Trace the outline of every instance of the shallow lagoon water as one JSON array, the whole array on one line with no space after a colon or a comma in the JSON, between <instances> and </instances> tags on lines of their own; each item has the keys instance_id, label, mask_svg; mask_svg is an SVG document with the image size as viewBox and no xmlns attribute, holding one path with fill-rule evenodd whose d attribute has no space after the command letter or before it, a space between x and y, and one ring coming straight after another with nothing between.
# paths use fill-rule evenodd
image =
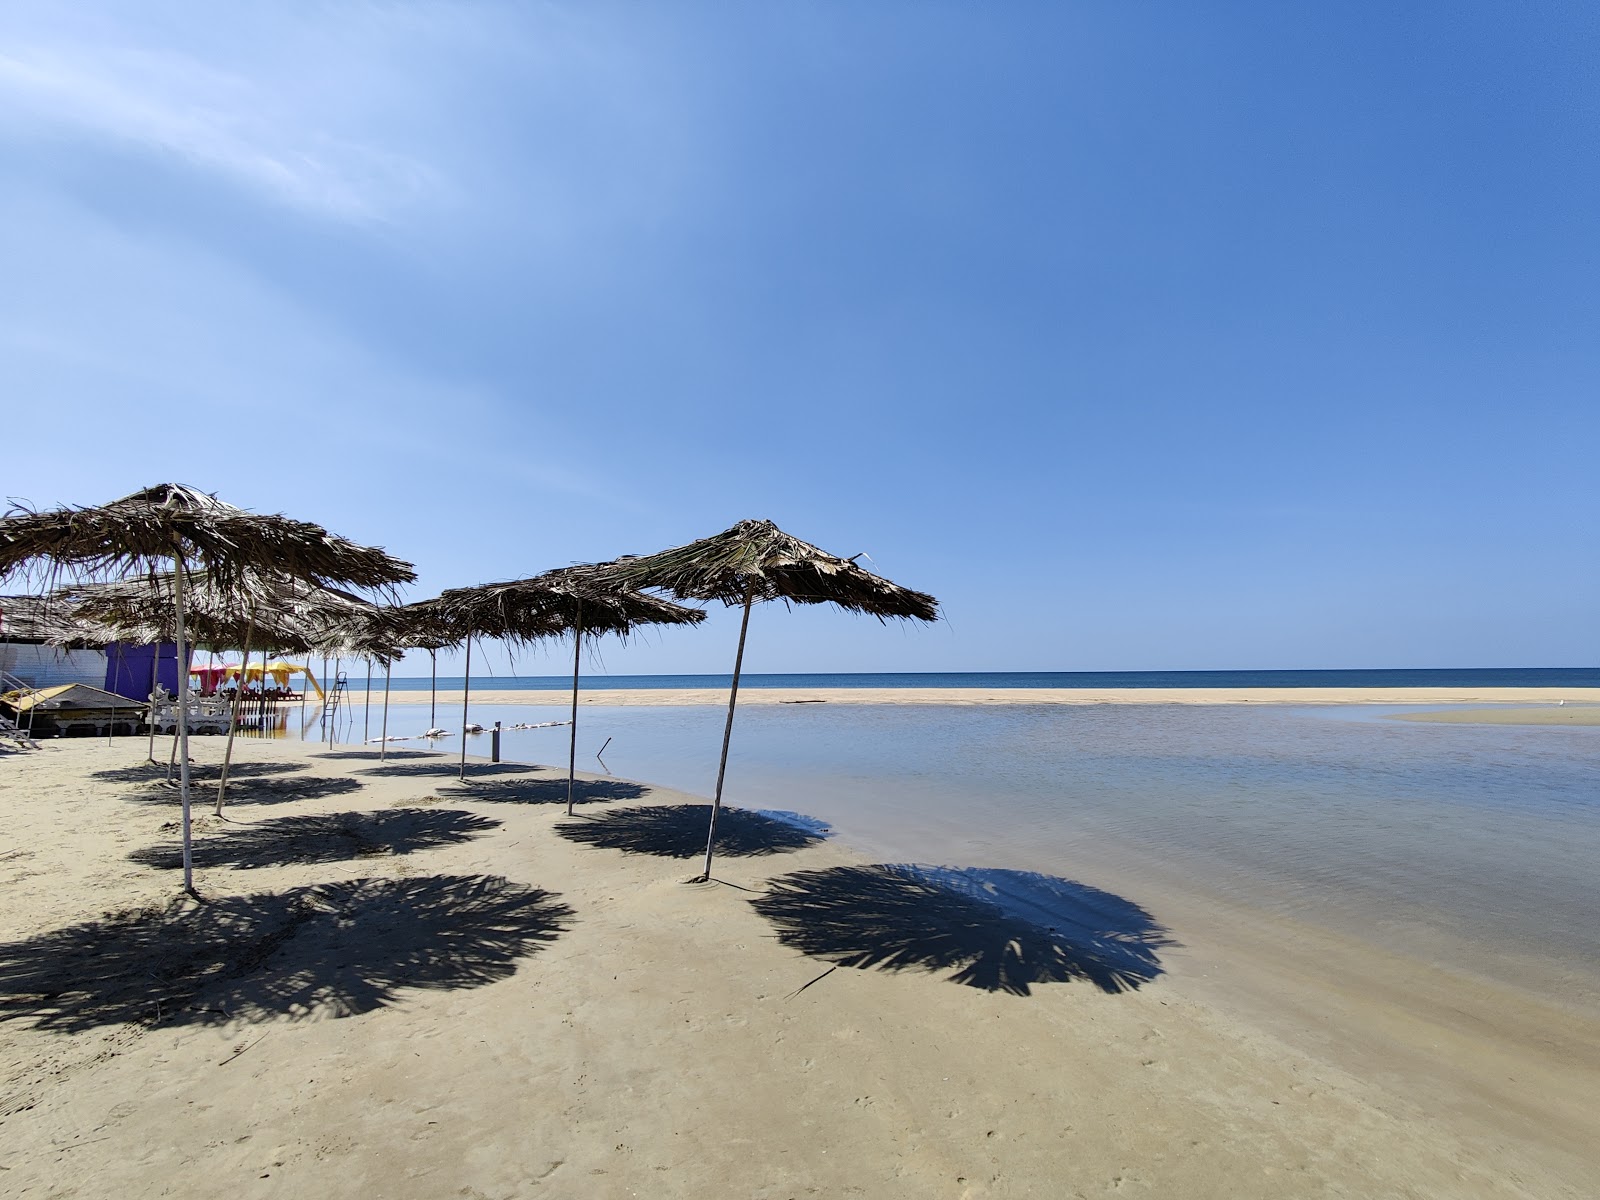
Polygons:
<instances>
[{"instance_id":1,"label":"shallow lagoon water","mask_svg":"<svg viewBox=\"0 0 1600 1200\"><path fill-rule=\"evenodd\" d=\"M1125 705L905 706L830 703L746 707L738 715L724 800L745 807L794 810L828 821L848 843L881 860L1031 870L1097 883L1101 872L1114 872L1124 894L1136 902L1140 868L1182 878L1197 897L1262 908L1371 940L1381 947L1593 1004L1600 975L1600 729L1422 724L1385 719L1391 710L1361 707ZM725 712L718 708L585 706L580 713L579 768L710 795ZM501 756L510 760L566 765L567 729L505 731ZM567 712L551 706L473 706L472 719L483 724L562 720ZM390 733L415 733L426 727L427 708L405 704L391 710ZM359 741L363 711L355 706L343 737ZM469 740L469 754L488 754L485 734ZM454 737L433 748L460 752ZM609 737L602 766L594 754ZM459 725L458 710L440 724Z\"/></svg>"}]
</instances>

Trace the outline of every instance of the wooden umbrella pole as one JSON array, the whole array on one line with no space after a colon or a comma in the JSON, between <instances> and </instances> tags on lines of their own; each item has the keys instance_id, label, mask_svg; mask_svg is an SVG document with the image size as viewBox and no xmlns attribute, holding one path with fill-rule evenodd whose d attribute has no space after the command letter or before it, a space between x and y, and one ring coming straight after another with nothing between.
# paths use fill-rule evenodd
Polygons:
<instances>
[{"instance_id":1,"label":"wooden umbrella pole","mask_svg":"<svg viewBox=\"0 0 1600 1200\"><path fill-rule=\"evenodd\" d=\"M733 725L736 702L742 669L742 663L755 584L753 578L747 587L735 664L730 692L730 698L708 836L703 874L698 881L709 881L713 854L715 830L720 809L727 761Z\"/></svg>"},{"instance_id":2,"label":"wooden umbrella pole","mask_svg":"<svg viewBox=\"0 0 1600 1200\"><path fill-rule=\"evenodd\" d=\"M258 727L258 737L267 737L267 723L269 711L266 683L268 676L268 663L270 659L270 646L264 645L262 649L262 674L260 682L259 700L260 720Z\"/></svg>"},{"instance_id":3,"label":"wooden umbrella pole","mask_svg":"<svg viewBox=\"0 0 1600 1200\"><path fill-rule=\"evenodd\" d=\"M225 749L225 756L221 770L214 814L220 817L223 809L225 792L231 763L231 755L236 729L240 719L243 694L243 679L244 673L241 669L239 685L236 689L231 709L230 722ZM247 624L242 651L242 661L247 664L253 633L254 611L252 606L247 617Z\"/></svg>"},{"instance_id":4,"label":"wooden umbrella pole","mask_svg":"<svg viewBox=\"0 0 1600 1200\"><path fill-rule=\"evenodd\" d=\"M430 677L430 719L429 726L430 730L437 727L436 714L436 701L437 673L436 649L430 649L431 672Z\"/></svg>"},{"instance_id":5,"label":"wooden umbrella pole","mask_svg":"<svg viewBox=\"0 0 1600 1200\"><path fill-rule=\"evenodd\" d=\"M123 643L119 640L117 644L117 665L115 671L116 686L119 690L124 684L122 679L123 671ZM108 725L108 749L111 745L117 722L113 719Z\"/></svg>"},{"instance_id":6,"label":"wooden umbrella pole","mask_svg":"<svg viewBox=\"0 0 1600 1200\"><path fill-rule=\"evenodd\" d=\"M579 611L580 616L575 626L574 664L569 746L569 774L567 815L572 817L574 809L576 738L577 724L579 675L582 636L581 605Z\"/></svg>"},{"instance_id":7,"label":"wooden umbrella pole","mask_svg":"<svg viewBox=\"0 0 1600 1200\"><path fill-rule=\"evenodd\" d=\"M147 764L152 765L159 765L153 756L156 730L156 707L155 694L159 684L159 666L160 636L158 630L156 643L153 647L149 718L149 741L147 751Z\"/></svg>"},{"instance_id":8,"label":"wooden umbrella pole","mask_svg":"<svg viewBox=\"0 0 1600 1200\"><path fill-rule=\"evenodd\" d=\"M339 686L340 666L341 660L340 656L335 656L333 662L334 709L332 718L329 723L329 746L336 744L337 736L337 722L341 697L341 690Z\"/></svg>"},{"instance_id":9,"label":"wooden umbrella pole","mask_svg":"<svg viewBox=\"0 0 1600 1200\"><path fill-rule=\"evenodd\" d=\"M465 778L465 768L468 707L470 687L471 637L469 632L466 641L466 648L462 719L460 767L460 780L464 782Z\"/></svg>"},{"instance_id":10,"label":"wooden umbrella pole","mask_svg":"<svg viewBox=\"0 0 1600 1200\"><path fill-rule=\"evenodd\" d=\"M382 725L380 743L380 761L386 760L387 736L387 717L389 705L390 683L392 664L386 660L385 667L385 690L382 715Z\"/></svg>"},{"instance_id":11,"label":"wooden umbrella pole","mask_svg":"<svg viewBox=\"0 0 1600 1200\"><path fill-rule=\"evenodd\" d=\"M181 544L175 544L174 567L176 632L177 636L178 696L177 716L182 837L183 891L193 894L193 880L190 780L188 748L187 705L188 691L185 652L186 634L184 616L183 557Z\"/></svg>"},{"instance_id":12,"label":"wooden umbrella pole","mask_svg":"<svg viewBox=\"0 0 1600 1200\"><path fill-rule=\"evenodd\" d=\"M366 687L364 713L364 728L363 739L364 743L370 743L370 717L371 679L372 667L370 658L368 658L366 664L367 671L366 676Z\"/></svg>"}]
</instances>

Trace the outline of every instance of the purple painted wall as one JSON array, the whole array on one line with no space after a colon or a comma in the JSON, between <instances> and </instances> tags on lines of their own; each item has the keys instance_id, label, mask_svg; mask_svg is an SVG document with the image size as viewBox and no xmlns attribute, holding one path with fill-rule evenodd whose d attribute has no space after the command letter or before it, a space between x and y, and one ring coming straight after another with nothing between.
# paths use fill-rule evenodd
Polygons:
<instances>
[{"instance_id":1,"label":"purple painted wall","mask_svg":"<svg viewBox=\"0 0 1600 1200\"><path fill-rule=\"evenodd\" d=\"M175 694L178 686L178 669L175 643L163 643L159 646L112 643L106 647L107 664L105 690L131 699L146 700L151 691L152 660L159 649L158 683L170 694Z\"/></svg>"}]
</instances>

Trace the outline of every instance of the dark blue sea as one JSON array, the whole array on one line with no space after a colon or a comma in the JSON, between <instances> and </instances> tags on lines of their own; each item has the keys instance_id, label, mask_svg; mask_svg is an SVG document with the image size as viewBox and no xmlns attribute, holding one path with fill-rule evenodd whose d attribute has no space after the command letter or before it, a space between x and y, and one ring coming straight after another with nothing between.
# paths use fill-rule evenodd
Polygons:
<instances>
[{"instance_id":1,"label":"dark blue sea","mask_svg":"<svg viewBox=\"0 0 1600 1200\"><path fill-rule=\"evenodd\" d=\"M1328 670L1059 672L746 673L741 680L742 688L1030 688L1034 689L1209 688L1538 687L1600 687L1600 667L1527 668L1347 669ZM584 674L580 687L595 690L728 688L732 680L728 674L622 675ZM570 676L510 676L485 674L473 676L473 686L497 690L557 690L570 687ZM390 683L398 691L428 690L429 677L396 677ZM465 682L460 676L438 677L439 690L458 690ZM350 671L350 688L358 690L365 686L365 676ZM381 688L381 678L374 678L374 688Z\"/></svg>"}]
</instances>

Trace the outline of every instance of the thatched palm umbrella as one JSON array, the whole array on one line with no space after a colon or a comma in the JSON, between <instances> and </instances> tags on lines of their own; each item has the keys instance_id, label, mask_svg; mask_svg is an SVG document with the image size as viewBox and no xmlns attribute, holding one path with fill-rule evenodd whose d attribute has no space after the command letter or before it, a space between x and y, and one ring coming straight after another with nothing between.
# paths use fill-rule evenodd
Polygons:
<instances>
[{"instance_id":1,"label":"thatched palm umbrella","mask_svg":"<svg viewBox=\"0 0 1600 1200\"><path fill-rule=\"evenodd\" d=\"M571 735L569 741L569 815L574 797L576 717L581 649L584 636L611 634L624 636L645 624L691 624L704 620L704 612L641 594L615 583L591 566L560 568L531 578L444 591L440 596L415 607L425 607L443 629L450 630L467 643L466 689L470 689L471 638L484 637L524 644L573 632L575 639ZM464 693L461 779L465 777L465 730L468 699Z\"/></svg>"},{"instance_id":2,"label":"thatched palm umbrella","mask_svg":"<svg viewBox=\"0 0 1600 1200\"><path fill-rule=\"evenodd\" d=\"M457 645L461 641L455 631L449 628L430 600L398 606L386 607L383 611L386 634L395 647L405 649L422 649L429 652L431 664L430 695L430 730L436 727L437 651Z\"/></svg>"},{"instance_id":3,"label":"thatched palm umbrella","mask_svg":"<svg viewBox=\"0 0 1600 1200\"><path fill-rule=\"evenodd\" d=\"M746 520L717 535L651 555L626 557L601 566L602 575L630 588L657 588L681 599L720 600L729 607L742 606L743 613L701 880L709 879L750 611L754 601L780 600L802 604L829 604L878 617L935 621L938 617L937 601L930 595L901 587L858 566L852 558L839 558L784 532L768 520Z\"/></svg>"},{"instance_id":4,"label":"thatched palm umbrella","mask_svg":"<svg viewBox=\"0 0 1600 1200\"><path fill-rule=\"evenodd\" d=\"M185 602L186 626L194 644L241 648L243 664L233 704L214 813L222 815L235 735L239 724L251 649L259 643L263 652L263 687L268 648L297 653L327 650L374 658L394 657L389 641L375 632L380 607L340 589L314 585L265 569L240 573L232 590L218 588L208 571L187 572ZM174 635L175 574L163 573L140 579L82 585L65 590L78 617L107 623L126 639L170 640Z\"/></svg>"},{"instance_id":5,"label":"thatched palm umbrella","mask_svg":"<svg viewBox=\"0 0 1600 1200\"><path fill-rule=\"evenodd\" d=\"M64 567L91 575L126 575L171 563L179 670L178 718L185 890L192 891L191 821L187 741L187 687L184 609L185 576L191 562L205 570L211 583L224 592L240 589L250 570L267 569L320 586L348 585L366 589L384 589L416 578L411 566L374 547L363 547L331 534L321 526L280 516L249 513L191 487L163 483L102 506L39 511L14 506L0 521L0 578L34 563L44 563L50 575Z\"/></svg>"}]
</instances>

